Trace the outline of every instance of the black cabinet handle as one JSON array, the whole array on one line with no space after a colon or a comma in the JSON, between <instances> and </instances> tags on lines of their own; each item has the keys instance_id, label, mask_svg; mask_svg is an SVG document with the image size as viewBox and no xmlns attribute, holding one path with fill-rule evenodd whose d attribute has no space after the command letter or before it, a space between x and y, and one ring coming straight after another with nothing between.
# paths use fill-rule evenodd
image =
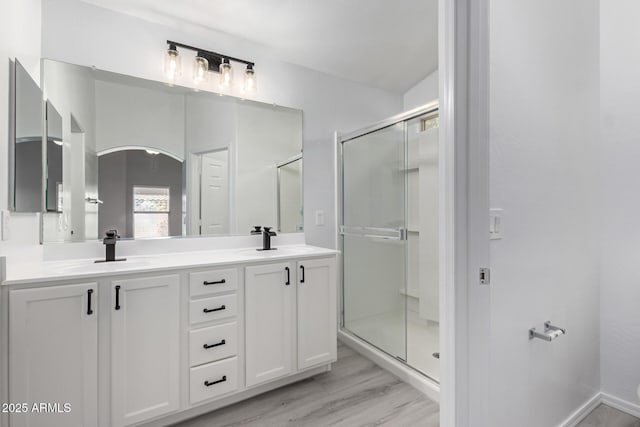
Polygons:
<instances>
[{"instance_id":1,"label":"black cabinet handle","mask_svg":"<svg viewBox=\"0 0 640 427\"><path fill-rule=\"evenodd\" d=\"M122 288L118 285L116 286L115 287L116 294L115 297L115 310L120 310L121 306L120 305L120 288Z\"/></svg>"},{"instance_id":2,"label":"black cabinet handle","mask_svg":"<svg viewBox=\"0 0 640 427\"><path fill-rule=\"evenodd\" d=\"M224 279L217 281L205 281L204 280L203 285L207 286L206 285L222 284L226 283L226 280Z\"/></svg>"},{"instance_id":3,"label":"black cabinet handle","mask_svg":"<svg viewBox=\"0 0 640 427\"><path fill-rule=\"evenodd\" d=\"M204 308L203 311L204 313L208 313L218 311L225 310L226 308L226 306L224 305L221 306L217 308L211 309Z\"/></svg>"},{"instance_id":4,"label":"black cabinet handle","mask_svg":"<svg viewBox=\"0 0 640 427\"><path fill-rule=\"evenodd\" d=\"M305 281L305 269L304 265L302 265L300 266L301 272L301 278L300 283L304 283Z\"/></svg>"},{"instance_id":5,"label":"black cabinet handle","mask_svg":"<svg viewBox=\"0 0 640 427\"><path fill-rule=\"evenodd\" d=\"M285 285L290 285L290 269L289 267L285 267L286 273L287 273L287 277Z\"/></svg>"},{"instance_id":6,"label":"black cabinet handle","mask_svg":"<svg viewBox=\"0 0 640 427\"><path fill-rule=\"evenodd\" d=\"M88 301L87 306L87 315L92 315L93 313L92 306L91 308L92 303L92 299L93 289L88 289L87 292Z\"/></svg>"},{"instance_id":7,"label":"black cabinet handle","mask_svg":"<svg viewBox=\"0 0 640 427\"><path fill-rule=\"evenodd\" d=\"M225 374L220 380L214 381L204 381L204 385L208 387L212 385L213 385L227 381L227 378Z\"/></svg>"},{"instance_id":8,"label":"black cabinet handle","mask_svg":"<svg viewBox=\"0 0 640 427\"><path fill-rule=\"evenodd\" d=\"M223 338L220 342L213 344L204 344L203 347L204 349L208 349L220 346L226 344L226 340L224 339Z\"/></svg>"}]
</instances>

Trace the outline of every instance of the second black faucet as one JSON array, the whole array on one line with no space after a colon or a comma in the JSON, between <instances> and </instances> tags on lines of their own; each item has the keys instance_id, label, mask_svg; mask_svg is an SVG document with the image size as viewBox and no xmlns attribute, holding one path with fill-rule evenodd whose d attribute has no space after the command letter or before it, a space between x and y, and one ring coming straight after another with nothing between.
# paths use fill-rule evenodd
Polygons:
<instances>
[{"instance_id":1,"label":"second black faucet","mask_svg":"<svg viewBox=\"0 0 640 427\"><path fill-rule=\"evenodd\" d=\"M271 231L272 227L260 226L254 226L254 230L251 231L251 234L262 234L263 239L263 247L256 250L260 251L275 250L278 248L271 248L271 237L277 235L275 231Z\"/></svg>"}]
</instances>

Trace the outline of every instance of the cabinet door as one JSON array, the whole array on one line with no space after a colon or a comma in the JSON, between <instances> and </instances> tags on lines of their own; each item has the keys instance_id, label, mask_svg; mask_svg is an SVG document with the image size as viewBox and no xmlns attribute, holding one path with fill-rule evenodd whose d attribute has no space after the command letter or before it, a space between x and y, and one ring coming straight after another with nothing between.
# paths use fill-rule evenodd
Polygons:
<instances>
[{"instance_id":1,"label":"cabinet door","mask_svg":"<svg viewBox=\"0 0 640 427\"><path fill-rule=\"evenodd\" d=\"M335 361L337 352L336 277L335 258L324 258L326 259L309 260L298 262L297 303L298 331L297 335L298 369L303 369L324 363Z\"/></svg>"},{"instance_id":2,"label":"cabinet door","mask_svg":"<svg viewBox=\"0 0 640 427\"><path fill-rule=\"evenodd\" d=\"M246 268L245 291L246 323L246 385L249 387L287 375L294 371L294 349L293 345L295 338L295 282L293 265L288 263L277 263Z\"/></svg>"},{"instance_id":3,"label":"cabinet door","mask_svg":"<svg viewBox=\"0 0 640 427\"><path fill-rule=\"evenodd\" d=\"M179 347L180 341L179 330L179 277L175 275L162 276L118 281L112 282L111 290L112 396L112 425L121 426L133 424L175 411L179 408Z\"/></svg>"},{"instance_id":4,"label":"cabinet door","mask_svg":"<svg viewBox=\"0 0 640 427\"><path fill-rule=\"evenodd\" d=\"M11 413L10 426L74 427L97 426L97 287L95 283L85 284L46 287L11 291L9 298L10 311L9 378L9 395L11 403L29 403L28 413ZM47 413L32 412L34 403L49 403L55 405L45 409Z\"/></svg>"}]
</instances>

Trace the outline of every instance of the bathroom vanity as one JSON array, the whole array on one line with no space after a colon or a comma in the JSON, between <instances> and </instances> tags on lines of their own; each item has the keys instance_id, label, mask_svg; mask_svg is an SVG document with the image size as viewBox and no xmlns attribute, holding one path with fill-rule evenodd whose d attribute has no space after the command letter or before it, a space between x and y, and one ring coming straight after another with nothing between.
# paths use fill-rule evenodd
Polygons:
<instances>
[{"instance_id":1,"label":"bathroom vanity","mask_svg":"<svg viewBox=\"0 0 640 427\"><path fill-rule=\"evenodd\" d=\"M2 415L3 426L98 426L165 425L219 408L280 386L329 370L336 357L336 251L303 245L292 245L261 253L253 248L159 254L146 257L132 256L127 261L95 264L93 259L74 260L8 265L1 285L2 386L3 401L16 405L28 404L27 414L15 409ZM50 403L44 413L32 412L32 404Z\"/></svg>"}]
</instances>

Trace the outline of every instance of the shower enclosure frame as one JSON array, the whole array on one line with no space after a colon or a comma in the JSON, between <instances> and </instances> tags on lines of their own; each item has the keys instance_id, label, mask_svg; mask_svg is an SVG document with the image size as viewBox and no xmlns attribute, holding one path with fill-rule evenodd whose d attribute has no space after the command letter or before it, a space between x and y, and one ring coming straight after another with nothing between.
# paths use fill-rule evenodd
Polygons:
<instances>
[{"instance_id":1,"label":"shower enclosure frame","mask_svg":"<svg viewBox=\"0 0 640 427\"><path fill-rule=\"evenodd\" d=\"M423 391L431 397L436 399L440 391L440 383L409 364L405 360L396 358L384 350L362 338L345 328L344 313L344 242L340 229L344 223L344 205L343 201L344 191L344 160L343 155L344 143L389 127L397 124L404 123L405 162L407 154L406 150L407 146L407 121L429 115L439 114L439 102L435 101L402 113L357 130L345 133L336 133L335 137L336 149L336 193L337 201L336 205L337 221L336 246L340 251L339 275L340 285L338 332L340 337L344 340L353 342L354 340L364 347L369 347L370 355L374 356L378 362L385 365L393 372ZM405 194L405 228L406 223L407 188L405 176L404 190ZM407 232L406 228L400 231L401 240L405 240ZM405 332L405 347L406 345L406 330Z\"/></svg>"}]
</instances>

